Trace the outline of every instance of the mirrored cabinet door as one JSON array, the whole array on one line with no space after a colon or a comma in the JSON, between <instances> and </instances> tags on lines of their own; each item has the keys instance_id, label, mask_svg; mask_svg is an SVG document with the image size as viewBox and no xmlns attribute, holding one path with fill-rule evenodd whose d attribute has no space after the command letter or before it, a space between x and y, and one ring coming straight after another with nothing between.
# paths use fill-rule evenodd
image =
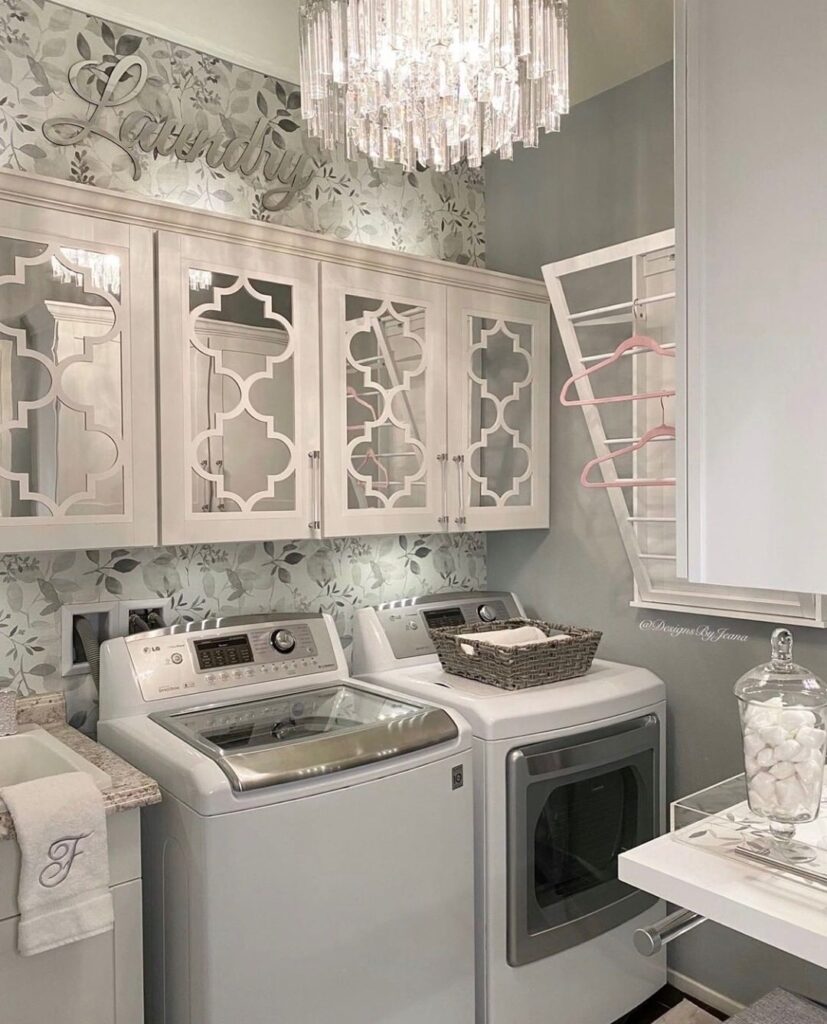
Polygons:
<instances>
[{"instance_id":1,"label":"mirrored cabinet door","mask_svg":"<svg viewBox=\"0 0 827 1024\"><path fill-rule=\"evenodd\" d=\"M183 235L163 234L159 238L161 443L162 485L162 542L175 543L309 537L320 532L321 486L319 448L318 305L318 263L308 259Z\"/></svg>"},{"instance_id":2,"label":"mirrored cabinet door","mask_svg":"<svg viewBox=\"0 0 827 1024\"><path fill-rule=\"evenodd\" d=\"M400 532L436 532L447 527L447 465L445 457L445 289L440 285L343 266L322 266L324 437L324 528L327 535L358 535Z\"/></svg>"},{"instance_id":3,"label":"mirrored cabinet door","mask_svg":"<svg viewBox=\"0 0 827 1024\"><path fill-rule=\"evenodd\" d=\"M449 368L449 469L452 529L467 530L521 529L548 526L549 429L549 308L545 304L461 289L451 289L448 302Z\"/></svg>"},{"instance_id":4,"label":"mirrored cabinet door","mask_svg":"<svg viewBox=\"0 0 827 1024\"><path fill-rule=\"evenodd\" d=\"M153 544L157 539L154 378L153 291L151 233L146 229L2 201L0 205L0 551L15 551Z\"/></svg>"}]
</instances>

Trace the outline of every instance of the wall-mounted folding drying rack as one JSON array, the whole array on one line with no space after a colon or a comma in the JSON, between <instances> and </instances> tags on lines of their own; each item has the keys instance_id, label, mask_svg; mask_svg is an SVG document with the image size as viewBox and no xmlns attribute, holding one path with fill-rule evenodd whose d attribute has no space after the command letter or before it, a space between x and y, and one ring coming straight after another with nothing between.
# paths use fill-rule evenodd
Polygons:
<instances>
[{"instance_id":1,"label":"wall-mounted folding drying rack","mask_svg":"<svg viewBox=\"0 0 827 1024\"><path fill-rule=\"evenodd\" d=\"M675 254L674 231L669 230L544 266L543 271L560 337L567 355L571 376L562 391L563 404L582 408L595 455L583 468L581 484L606 490L634 575L633 607L822 627L826 625L821 595L743 589L691 583L677 577L677 524L676 449L673 432L664 429L676 423Z\"/></svg>"}]
</instances>

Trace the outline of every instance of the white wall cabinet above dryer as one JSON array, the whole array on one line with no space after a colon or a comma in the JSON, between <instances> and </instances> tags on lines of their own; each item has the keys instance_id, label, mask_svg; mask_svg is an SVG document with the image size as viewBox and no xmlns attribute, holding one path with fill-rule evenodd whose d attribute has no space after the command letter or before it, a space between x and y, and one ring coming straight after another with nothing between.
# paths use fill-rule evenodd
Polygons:
<instances>
[{"instance_id":1,"label":"white wall cabinet above dryer","mask_svg":"<svg viewBox=\"0 0 827 1024\"><path fill-rule=\"evenodd\" d=\"M827 125L823 107L827 88L827 4L822 0L800 0L780 6L772 0L680 0L676 7L677 207L679 280L679 363L683 418L677 435L684 440L678 484L679 570L695 582L814 593L827 592L827 467L822 453L827 430L827 340L820 303L827 269Z\"/></svg>"},{"instance_id":2,"label":"white wall cabinet above dryer","mask_svg":"<svg viewBox=\"0 0 827 1024\"><path fill-rule=\"evenodd\" d=\"M547 527L549 514L549 305L486 292L452 288L448 295L447 326L449 341L447 387L450 472L456 476L456 507L451 521L457 528L477 531Z\"/></svg>"},{"instance_id":3,"label":"white wall cabinet above dryer","mask_svg":"<svg viewBox=\"0 0 827 1024\"><path fill-rule=\"evenodd\" d=\"M320 488L319 471L318 262L247 246L164 232L159 236L159 254L162 541L167 544L265 539L298 539L318 535Z\"/></svg>"},{"instance_id":4,"label":"white wall cabinet above dryer","mask_svg":"<svg viewBox=\"0 0 827 1024\"><path fill-rule=\"evenodd\" d=\"M147 545L157 542L156 502L152 234L145 228L18 203L0 202L0 549L4 552Z\"/></svg>"},{"instance_id":5,"label":"white wall cabinet above dryer","mask_svg":"<svg viewBox=\"0 0 827 1024\"><path fill-rule=\"evenodd\" d=\"M322 269L323 422L324 534L339 535L530 528L548 525L548 399L549 313L547 304L351 267L325 264Z\"/></svg>"},{"instance_id":6,"label":"white wall cabinet above dryer","mask_svg":"<svg viewBox=\"0 0 827 1024\"><path fill-rule=\"evenodd\" d=\"M448 522L446 466L441 456L446 446L445 370L446 366L445 288L437 284L345 266L325 265L322 269L322 312L324 443L322 452L324 487L323 529L327 535L363 535L393 532L436 532Z\"/></svg>"}]
</instances>

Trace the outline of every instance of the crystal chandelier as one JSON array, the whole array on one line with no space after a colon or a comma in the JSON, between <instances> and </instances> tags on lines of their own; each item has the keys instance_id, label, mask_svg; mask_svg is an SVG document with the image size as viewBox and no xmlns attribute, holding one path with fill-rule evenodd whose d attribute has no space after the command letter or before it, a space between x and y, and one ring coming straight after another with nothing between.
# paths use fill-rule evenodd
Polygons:
<instances>
[{"instance_id":1,"label":"crystal chandelier","mask_svg":"<svg viewBox=\"0 0 827 1024\"><path fill-rule=\"evenodd\" d=\"M361 152L377 162L396 162L413 171L418 163L442 171L463 160L478 168L484 155L493 152L510 159L515 141L532 148L538 144L540 130L557 131L568 104L567 0L300 0L300 17L302 113L309 131L327 150L342 145L349 159Z\"/></svg>"},{"instance_id":2,"label":"crystal chandelier","mask_svg":"<svg viewBox=\"0 0 827 1024\"><path fill-rule=\"evenodd\" d=\"M116 295L120 295L120 257L114 254L92 252L86 250L70 248L61 248L60 252L62 257L75 267L89 270L93 287L98 290ZM62 283L82 286L82 278L78 272L65 264L56 256L51 256L52 278Z\"/></svg>"}]
</instances>

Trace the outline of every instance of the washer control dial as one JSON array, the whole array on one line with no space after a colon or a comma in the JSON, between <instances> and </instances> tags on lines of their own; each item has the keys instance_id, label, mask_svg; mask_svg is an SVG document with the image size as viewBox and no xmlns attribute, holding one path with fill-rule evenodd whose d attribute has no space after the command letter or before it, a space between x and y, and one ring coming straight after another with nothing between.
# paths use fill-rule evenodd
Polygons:
<instances>
[{"instance_id":1,"label":"washer control dial","mask_svg":"<svg viewBox=\"0 0 827 1024\"><path fill-rule=\"evenodd\" d=\"M287 629L278 629L271 634L270 643L275 650L282 654L287 654L293 651L296 646L296 641L295 637L291 631Z\"/></svg>"},{"instance_id":2,"label":"washer control dial","mask_svg":"<svg viewBox=\"0 0 827 1024\"><path fill-rule=\"evenodd\" d=\"M495 621L498 617L496 608L493 605L483 604L478 609L478 613L481 620L486 623Z\"/></svg>"}]
</instances>

